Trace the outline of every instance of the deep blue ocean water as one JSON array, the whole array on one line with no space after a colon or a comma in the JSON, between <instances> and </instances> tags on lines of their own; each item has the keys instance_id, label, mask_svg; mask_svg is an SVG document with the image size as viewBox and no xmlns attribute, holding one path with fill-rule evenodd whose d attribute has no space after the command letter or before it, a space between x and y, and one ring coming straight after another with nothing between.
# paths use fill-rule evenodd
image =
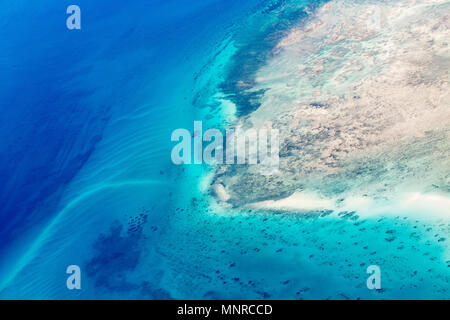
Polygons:
<instances>
[{"instance_id":1,"label":"deep blue ocean water","mask_svg":"<svg viewBox=\"0 0 450 320\"><path fill-rule=\"evenodd\" d=\"M67 2L48 0L34 3L18 0L0 4L0 182L0 297L34 299L113 298L160 299L271 298L301 299L313 298L350 299L448 297L448 266L443 262L445 249L435 241L448 231L448 222L440 221L424 225L403 217L357 220L313 214L306 217L265 212L217 213L208 204L208 194L196 187L211 168L198 166L176 167L170 161L170 135L175 128L192 128L193 120L204 120L212 127L225 126L224 107L211 99L219 91L238 106L237 115L245 115L258 107L257 94L248 96L233 85L237 79L252 79L284 32L304 19L323 1L186 1L182 0L148 1L98 1L76 0L82 11L82 30L68 30L65 26ZM365 268L372 263L384 265L386 289L376 292L367 290ZM82 269L82 291L71 291L66 288L66 267L75 264ZM392 247L387 239L393 231L399 243Z\"/></svg>"}]
</instances>

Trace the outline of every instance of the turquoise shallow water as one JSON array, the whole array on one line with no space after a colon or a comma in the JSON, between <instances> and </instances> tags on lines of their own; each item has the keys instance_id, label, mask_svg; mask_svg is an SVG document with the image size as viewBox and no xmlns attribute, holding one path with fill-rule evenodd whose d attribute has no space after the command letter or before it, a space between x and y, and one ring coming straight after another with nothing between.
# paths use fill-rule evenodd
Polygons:
<instances>
[{"instance_id":1,"label":"turquoise shallow water","mask_svg":"<svg viewBox=\"0 0 450 320\"><path fill-rule=\"evenodd\" d=\"M353 299L431 298L448 299L449 259L448 241L450 224L446 217L424 218L386 213L362 218L355 212L324 211L303 213L220 207L215 204L207 182L213 168L206 166L174 166L170 159L172 131L178 128L193 130L193 120L202 120L209 128L225 128L239 117L257 109L262 92L249 94L233 85L239 79L249 83L273 55L272 49L291 28L306 20L323 2L277 1L229 1L136 1L131 4L78 1L83 15L82 31L65 30L65 8L55 1L46 1L46 6L31 6L20 0L13 5L0 5L1 19L0 37L7 45L0 55L2 124L0 128L2 163L0 175L6 183L2 186L0 298L51 299ZM79 265L82 272L82 290L67 290L65 269L70 265ZM382 290L370 291L366 286L368 265L379 265L382 271Z\"/></svg>"}]
</instances>

